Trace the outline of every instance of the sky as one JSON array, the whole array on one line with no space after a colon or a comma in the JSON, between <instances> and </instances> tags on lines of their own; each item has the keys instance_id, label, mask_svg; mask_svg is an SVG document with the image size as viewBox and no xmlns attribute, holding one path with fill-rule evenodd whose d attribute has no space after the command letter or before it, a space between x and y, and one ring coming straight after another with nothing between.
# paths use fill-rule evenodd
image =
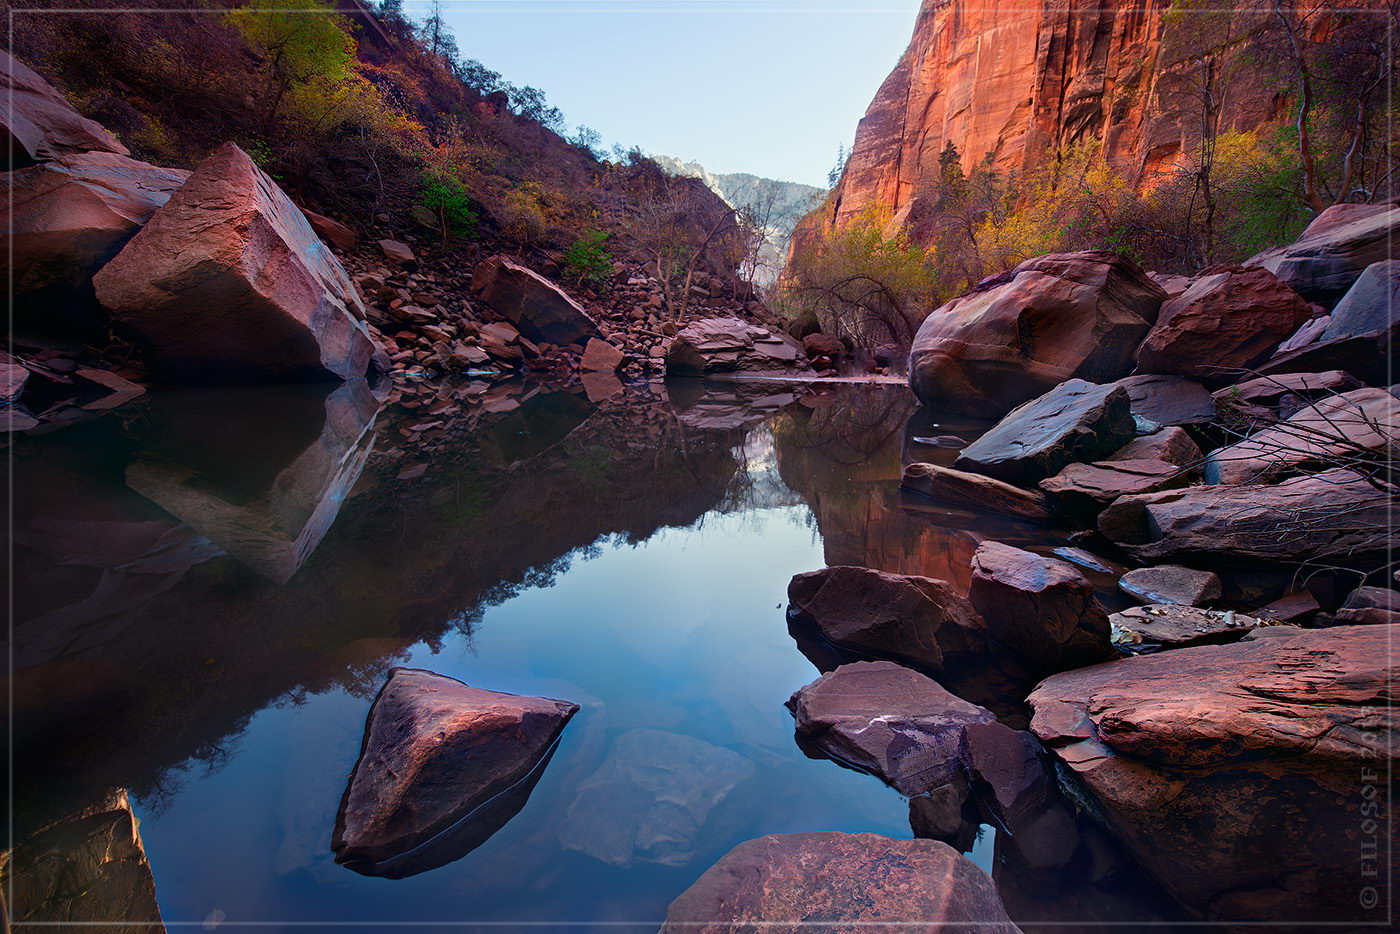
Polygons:
<instances>
[{"instance_id":1,"label":"sky","mask_svg":"<svg viewBox=\"0 0 1400 934\"><path fill-rule=\"evenodd\" d=\"M581 123L601 132L606 149L615 143L701 163L714 173L742 172L825 187L839 145L849 146L865 107L908 43L919 0L444 0L444 13L466 58L475 58L514 84L536 86L563 111L571 129ZM417 20L427 8L427 0L405 0L405 13Z\"/></svg>"}]
</instances>

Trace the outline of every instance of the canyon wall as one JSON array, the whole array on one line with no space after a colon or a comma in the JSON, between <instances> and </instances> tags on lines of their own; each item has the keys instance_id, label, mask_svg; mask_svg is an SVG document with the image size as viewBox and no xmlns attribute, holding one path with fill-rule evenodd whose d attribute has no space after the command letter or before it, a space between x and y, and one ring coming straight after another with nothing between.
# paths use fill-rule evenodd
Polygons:
<instances>
[{"instance_id":1,"label":"canyon wall","mask_svg":"<svg viewBox=\"0 0 1400 934\"><path fill-rule=\"evenodd\" d=\"M872 207L895 220L910 210L924 176L937 173L940 154L949 141L958 148L964 172L986 158L1003 173L1030 167L1066 146L1086 140L1143 185L1172 170L1199 131L1201 61L1209 59L1223 90L1221 128L1251 129L1284 116L1286 80L1273 80L1255 55L1260 39L1275 23L1269 4L1244 2L1224 8L1193 10L1168 0L923 0L909 47L878 92L858 126L855 143L828 211L804 221L803 230L840 227Z\"/></svg>"}]
</instances>

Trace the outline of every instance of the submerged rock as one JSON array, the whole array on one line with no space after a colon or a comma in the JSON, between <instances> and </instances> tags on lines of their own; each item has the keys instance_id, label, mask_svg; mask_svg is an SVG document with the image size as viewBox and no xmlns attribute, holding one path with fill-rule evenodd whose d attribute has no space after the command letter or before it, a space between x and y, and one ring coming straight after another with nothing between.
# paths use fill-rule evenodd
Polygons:
<instances>
[{"instance_id":1,"label":"submerged rock","mask_svg":"<svg viewBox=\"0 0 1400 934\"><path fill-rule=\"evenodd\" d=\"M983 663L986 653L987 627L966 600L946 582L924 577L896 575L859 567L831 567L794 576L789 585L790 614L812 625L827 640L841 649L873 657L892 660L918 669L934 677L955 673Z\"/></svg>"},{"instance_id":2,"label":"submerged rock","mask_svg":"<svg viewBox=\"0 0 1400 934\"><path fill-rule=\"evenodd\" d=\"M570 702L486 691L425 670L394 668L367 716L363 750L349 779L337 818L332 844L336 861L364 874L396 878L421 872L458 858L493 834L523 804L523 799L503 817L494 815L482 826L480 810L525 783L525 795L547 761L553 745L578 706Z\"/></svg>"},{"instance_id":3,"label":"submerged rock","mask_svg":"<svg viewBox=\"0 0 1400 934\"><path fill-rule=\"evenodd\" d=\"M149 365L165 380L181 382L260 381L363 377L376 348L364 324L364 308L342 265L313 231L300 209L235 144L227 143L202 162L179 190L93 279L97 297L147 348Z\"/></svg>"},{"instance_id":4,"label":"submerged rock","mask_svg":"<svg viewBox=\"0 0 1400 934\"><path fill-rule=\"evenodd\" d=\"M995 542L982 542L974 557L969 600L986 621L993 638L1041 672L1054 672L1118 657L1111 643L1108 616L1096 601L1092 584L1072 564Z\"/></svg>"},{"instance_id":5,"label":"submerged rock","mask_svg":"<svg viewBox=\"0 0 1400 934\"><path fill-rule=\"evenodd\" d=\"M1361 808L1364 801L1384 801L1386 772L1394 765L1397 716L1388 703L1398 663L1387 647L1394 635L1387 626L1354 626L1147 655L1051 676L1032 693L1033 732L1051 747L1092 804L1090 811L1177 900L1206 920L1384 925L1388 903L1357 896L1372 882L1358 873L1363 864L1383 881L1389 870L1384 842L1397 834L1396 810Z\"/></svg>"},{"instance_id":6,"label":"submerged rock","mask_svg":"<svg viewBox=\"0 0 1400 934\"><path fill-rule=\"evenodd\" d=\"M1071 379L1106 382L1125 376L1131 368L1131 355L1155 319L1166 293L1128 259L1109 251L1045 255L1025 262L926 316L910 348L909 375L911 387L925 404L938 410L982 417L997 417Z\"/></svg>"},{"instance_id":7,"label":"submerged rock","mask_svg":"<svg viewBox=\"0 0 1400 934\"><path fill-rule=\"evenodd\" d=\"M968 724L995 720L992 712L957 698L927 676L888 661L850 663L840 667L795 692L786 704L794 717L799 743L839 762L875 775L905 795L918 795L965 781L965 768L960 754L964 729Z\"/></svg>"},{"instance_id":8,"label":"submerged rock","mask_svg":"<svg viewBox=\"0 0 1400 934\"><path fill-rule=\"evenodd\" d=\"M493 256L476 265L472 279L472 290L495 311L513 323L523 334L536 341L543 341L562 346L585 343L601 336L598 325L581 306L556 285L537 273L502 256Z\"/></svg>"},{"instance_id":9,"label":"submerged rock","mask_svg":"<svg viewBox=\"0 0 1400 934\"><path fill-rule=\"evenodd\" d=\"M1114 385L1097 385L1073 378L1010 412L988 432L962 451L953 466L957 469L981 473L1007 482L1030 485L1057 473L1072 462L1098 459L1114 453L1135 437L1136 430L1130 410L1130 397L1124 388Z\"/></svg>"},{"instance_id":10,"label":"submerged rock","mask_svg":"<svg viewBox=\"0 0 1400 934\"><path fill-rule=\"evenodd\" d=\"M732 791L755 773L753 762L736 752L678 733L643 728L630 730L616 739L603 766L579 784L576 796L558 825L557 836L563 846L615 866L630 866L641 862L682 867L700 850L707 819Z\"/></svg>"},{"instance_id":11,"label":"submerged rock","mask_svg":"<svg viewBox=\"0 0 1400 934\"><path fill-rule=\"evenodd\" d=\"M951 847L939 841L895 839L868 833L819 832L764 836L736 846L669 905L662 934L736 934L758 930L774 934L806 934L817 921L830 934L859 934L879 925L898 930L938 931L955 928L1009 934L1018 930L1010 921L990 877Z\"/></svg>"}]
</instances>

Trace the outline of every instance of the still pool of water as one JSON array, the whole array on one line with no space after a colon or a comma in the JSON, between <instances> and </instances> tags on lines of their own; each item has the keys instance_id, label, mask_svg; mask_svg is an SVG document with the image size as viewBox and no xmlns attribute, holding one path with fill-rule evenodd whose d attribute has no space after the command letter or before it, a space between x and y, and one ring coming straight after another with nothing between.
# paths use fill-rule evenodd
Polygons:
<instances>
[{"instance_id":1,"label":"still pool of water","mask_svg":"<svg viewBox=\"0 0 1400 934\"><path fill-rule=\"evenodd\" d=\"M854 563L965 582L971 552L985 535L1049 548L1052 535L936 513L898 494L902 461L952 456L912 439L959 430L915 409L904 387L846 387L814 391L673 384L638 388L596 403L579 393L516 386L465 406L469 419L379 407L361 387L176 392L14 448L16 824L20 833L78 811L111 786L129 789L166 923L387 926L399 921L510 924L659 923L669 902L732 846L761 834L831 829L911 836L906 800L874 778L805 755L796 747L785 699L819 674L788 633L784 612L789 577L827 564ZM486 689L567 699L582 705L523 808L483 844L450 864L397 881L360 875L333 862L330 836L373 695L393 665L425 668ZM992 832L986 827L970 856L990 872Z\"/></svg>"}]
</instances>

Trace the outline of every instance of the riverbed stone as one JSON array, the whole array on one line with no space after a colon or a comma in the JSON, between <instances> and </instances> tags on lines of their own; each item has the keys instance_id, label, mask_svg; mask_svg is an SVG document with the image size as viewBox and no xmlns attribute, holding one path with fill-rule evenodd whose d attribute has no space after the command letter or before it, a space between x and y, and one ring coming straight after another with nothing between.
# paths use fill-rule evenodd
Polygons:
<instances>
[{"instance_id":1,"label":"riverbed stone","mask_svg":"<svg viewBox=\"0 0 1400 934\"><path fill-rule=\"evenodd\" d=\"M1095 600L1093 585L1070 563L996 542L982 542L974 556L969 600L986 622L993 639L1042 672L1059 671L1118 657L1111 643L1108 616Z\"/></svg>"},{"instance_id":2,"label":"riverbed stone","mask_svg":"<svg viewBox=\"0 0 1400 934\"><path fill-rule=\"evenodd\" d=\"M925 463L912 463L905 467L900 488L937 502L960 508L1006 515L1034 522L1046 522L1052 517L1045 496L983 475Z\"/></svg>"},{"instance_id":3,"label":"riverbed stone","mask_svg":"<svg viewBox=\"0 0 1400 934\"><path fill-rule=\"evenodd\" d=\"M1057 473L1071 462L1093 460L1113 454L1136 435L1127 389L1111 384L1099 385L1072 378L1043 395L1015 408L983 436L963 450L954 463L956 469L980 473L1011 483L1029 486Z\"/></svg>"},{"instance_id":4,"label":"riverbed stone","mask_svg":"<svg viewBox=\"0 0 1400 934\"><path fill-rule=\"evenodd\" d=\"M1400 259L1391 258L1369 265L1335 307L1319 339L1324 340L1372 334L1387 336L1394 334L1400 318Z\"/></svg>"},{"instance_id":5,"label":"riverbed stone","mask_svg":"<svg viewBox=\"0 0 1400 934\"><path fill-rule=\"evenodd\" d=\"M580 361L580 369L585 372L595 372L610 373L615 372L625 359L625 353L611 344L598 338L590 338L587 342L585 349Z\"/></svg>"},{"instance_id":6,"label":"riverbed stone","mask_svg":"<svg viewBox=\"0 0 1400 934\"><path fill-rule=\"evenodd\" d=\"M1390 588L1373 586L1362 586L1353 591L1333 615L1337 623L1348 625L1370 625L1400 623L1400 593Z\"/></svg>"},{"instance_id":7,"label":"riverbed stone","mask_svg":"<svg viewBox=\"0 0 1400 934\"><path fill-rule=\"evenodd\" d=\"M1040 486L1058 512L1076 521L1090 524L1101 511L1121 496L1151 492L1188 485L1193 472L1165 461L1152 459L1118 459L1093 463L1071 463L1055 476L1041 481Z\"/></svg>"},{"instance_id":8,"label":"riverbed stone","mask_svg":"<svg viewBox=\"0 0 1400 934\"><path fill-rule=\"evenodd\" d=\"M732 317L711 317L690 322L675 335L666 349L666 370L674 375L693 376L733 373L789 373L810 371L802 344L787 334Z\"/></svg>"},{"instance_id":9,"label":"riverbed stone","mask_svg":"<svg viewBox=\"0 0 1400 934\"><path fill-rule=\"evenodd\" d=\"M1360 382L1350 374L1339 369L1316 373L1292 373L1259 377L1216 391L1213 398L1222 420L1287 418L1306 406L1329 396L1360 388Z\"/></svg>"},{"instance_id":10,"label":"riverbed stone","mask_svg":"<svg viewBox=\"0 0 1400 934\"><path fill-rule=\"evenodd\" d=\"M1143 603L1200 606L1220 598L1222 594L1221 580L1217 574L1178 565L1160 565L1132 570L1119 577L1118 588Z\"/></svg>"},{"instance_id":11,"label":"riverbed stone","mask_svg":"<svg viewBox=\"0 0 1400 934\"><path fill-rule=\"evenodd\" d=\"M946 843L924 839L894 839L870 833L814 832L765 836L737 845L670 904L661 934L738 934L760 930L772 934L808 934L819 918L822 930L838 934L859 934L880 926L928 932L966 928L998 934L1015 934L1018 929L1010 922L991 878Z\"/></svg>"},{"instance_id":12,"label":"riverbed stone","mask_svg":"<svg viewBox=\"0 0 1400 934\"><path fill-rule=\"evenodd\" d=\"M909 378L912 389L925 404L941 412L995 418L1071 379L1106 382L1128 375L1132 353L1153 322L1166 293L1129 260L1118 254L1103 251L1044 255L1022 263L1013 270L980 283L974 291L949 302L923 319L909 352Z\"/></svg>"},{"instance_id":13,"label":"riverbed stone","mask_svg":"<svg viewBox=\"0 0 1400 934\"><path fill-rule=\"evenodd\" d=\"M1382 807L1373 816L1358 811L1359 802L1385 797L1384 777L1395 762L1396 712L1383 701L1397 674L1397 658L1386 648L1394 632L1389 626L1348 626L1151 654L1055 675L1042 682L1030 697L1033 732L1049 746L1092 803L1092 813L1171 894L1204 921L1383 923L1387 906L1357 899L1358 852L1378 841L1377 859L1384 859L1384 841L1397 835L1397 814ZM1389 868L1376 864L1381 879Z\"/></svg>"},{"instance_id":14,"label":"riverbed stone","mask_svg":"<svg viewBox=\"0 0 1400 934\"><path fill-rule=\"evenodd\" d=\"M1182 427L1168 426L1146 435L1138 437L1104 460L1109 461L1138 460L1151 460L1162 461L1179 467L1198 466L1202 453L1198 445Z\"/></svg>"},{"instance_id":15,"label":"riverbed stone","mask_svg":"<svg viewBox=\"0 0 1400 934\"><path fill-rule=\"evenodd\" d=\"M445 831L478 806L523 780L543 761L578 706L571 702L486 691L424 669L394 668L376 698L367 719L364 744L345 791L332 840L336 861L366 873L384 874L391 859L407 855Z\"/></svg>"},{"instance_id":16,"label":"riverbed stone","mask_svg":"<svg viewBox=\"0 0 1400 934\"><path fill-rule=\"evenodd\" d=\"M357 292L337 258L314 233L299 208L234 143L226 143L201 163L190 177L92 280L98 298L118 322L137 336L151 368L169 382L286 381L362 377L377 349L363 322L365 311Z\"/></svg>"},{"instance_id":17,"label":"riverbed stone","mask_svg":"<svg viewBox=\"0 0 1400 934\"><path fill-rule=\"evenodd\" d=\"M795 692L786 704L794 717L798 741L805 747L876 776L905 795L920 795L946 785L962 782L967 774L960 753L965 725L995 719L990 711L956 697L923 674L886 660L845 664Z\"/></svg>"}]
</instances>

